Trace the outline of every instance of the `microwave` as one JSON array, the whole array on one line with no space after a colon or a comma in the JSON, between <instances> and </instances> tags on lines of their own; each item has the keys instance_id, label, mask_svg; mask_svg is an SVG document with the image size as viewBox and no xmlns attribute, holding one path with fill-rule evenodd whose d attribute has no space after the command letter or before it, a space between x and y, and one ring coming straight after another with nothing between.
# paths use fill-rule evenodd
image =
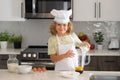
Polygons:
<instances>
[{"instance_id":1,"label":"microwave","mask_svg":"<svg viewBox=\"0 0 120 80\"><path fill-rule=\"evenodd\" d=\"M25 18L28 19L50 19L54 17L50 14L50 12L52 9L63 10L67 10L72 9L72 3L71 5L72 1L71 3L72 0L25 0Z\"/></svg>"}]
</instances>

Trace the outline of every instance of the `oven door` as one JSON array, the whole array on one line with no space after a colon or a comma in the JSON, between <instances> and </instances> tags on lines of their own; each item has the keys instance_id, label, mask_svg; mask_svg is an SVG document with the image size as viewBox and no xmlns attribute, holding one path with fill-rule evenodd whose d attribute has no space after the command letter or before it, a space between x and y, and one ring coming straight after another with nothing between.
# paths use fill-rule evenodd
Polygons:
<instances>
[{"instance_id":1,"label":"oven door","mask_svg":"<svg viewBox=\"0 0 120 80\"><path fill-rule=\"evenodd\" d=\"M26 18L30 19L34 19L35 17L35 19L40 18L45 18L50 19L48 18L53 18L53 17L50 13L50 12L52 9L56 9L60 10L61 9L66 10L71 9L71 0L25 0L25 6L26 10L25 8L26 12Z\"/></svg>"},{"instance_id":2,"label":"oven door","mask_svg":"<svg viewBox=\"0 0 120 80\"><path fill-rule=\"evenodd\" d=\"M33 65L31 66L38 65L45 65L47 70L54 70L55 66L54 62L46 61L36 61L32 60L34 61L29 60L31 61L27 60L21 60L20 63L20 65Z\"/></svg>"}]
</instances>

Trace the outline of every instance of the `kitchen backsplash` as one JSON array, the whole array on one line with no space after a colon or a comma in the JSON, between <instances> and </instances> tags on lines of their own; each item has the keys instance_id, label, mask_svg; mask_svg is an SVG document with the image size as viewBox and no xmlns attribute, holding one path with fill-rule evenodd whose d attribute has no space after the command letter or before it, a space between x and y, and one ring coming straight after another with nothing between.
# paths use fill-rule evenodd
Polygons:
<instances>
[{"instance_id":1,"label":"kitchen backsplash","mask_svg":"<svg viewBox=\"0 0 120 80\"><path fill-rule=\"evenodd\" d=\"M27 20L24 22L0 22L0 32L5 31L5 30L11 33L20 34L24 35L23 36L23 41L22 46L23 48L28 46L29 45L47 45L48 38L50 37L49 28L50 22L51 24L52 19L47 19L49 20L45 19L45 20L43 19L41 20ZM75 33L78 34L80 33L78 32L83 32L88 35L89 39L90 37L90 42L93 43L95 43L93 39L93 34L96 30L100 30L105 34L104 47L107 48L107 45L109 41L110 25L112 24L109 22L73 22L74 28ZM113 24L115 24L115 30L118 37L120 40L120 30L119 32L120 28L120 22L113 22ZM98 25L98 27L93 25L94 24L96 24L99 23L101 24L100 28ZM13 46L8 46L11 47ZM114 27L114 25L112 26Z\"/></svg>"}]
</instances>

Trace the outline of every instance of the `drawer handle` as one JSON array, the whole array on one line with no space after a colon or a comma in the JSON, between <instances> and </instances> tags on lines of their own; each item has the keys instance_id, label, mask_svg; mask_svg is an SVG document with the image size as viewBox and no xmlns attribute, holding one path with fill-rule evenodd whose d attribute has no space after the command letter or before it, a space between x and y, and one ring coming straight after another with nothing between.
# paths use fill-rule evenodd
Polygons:
<instances>
[{"instance_id":1,"label":"drawer handle","mask_svg":"<svg viewBox=\"0 0 120 80\"><path fill-rule=\"evenodd\" d=\"M114 61L103 61L106 62L116 62Z\"/></svg>"}]
</instances>

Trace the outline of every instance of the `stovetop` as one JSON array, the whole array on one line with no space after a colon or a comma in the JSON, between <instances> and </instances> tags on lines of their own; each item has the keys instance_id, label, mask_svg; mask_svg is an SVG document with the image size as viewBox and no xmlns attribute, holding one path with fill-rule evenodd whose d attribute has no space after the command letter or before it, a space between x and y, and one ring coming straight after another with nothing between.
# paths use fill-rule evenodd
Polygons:
<instances>
[{"instance_id":1,"label":"stovetop","mask_svg":"<svg viewBox=\"0 0 120 80\"><path fill-rule=\"evenodd\" d=\"M22 51L25 52L47 52L48 50L48 46L44 45L36 45L38 46L34 45L32 45L28 46L25 50Z\"/></svg>"}]
</instances>

